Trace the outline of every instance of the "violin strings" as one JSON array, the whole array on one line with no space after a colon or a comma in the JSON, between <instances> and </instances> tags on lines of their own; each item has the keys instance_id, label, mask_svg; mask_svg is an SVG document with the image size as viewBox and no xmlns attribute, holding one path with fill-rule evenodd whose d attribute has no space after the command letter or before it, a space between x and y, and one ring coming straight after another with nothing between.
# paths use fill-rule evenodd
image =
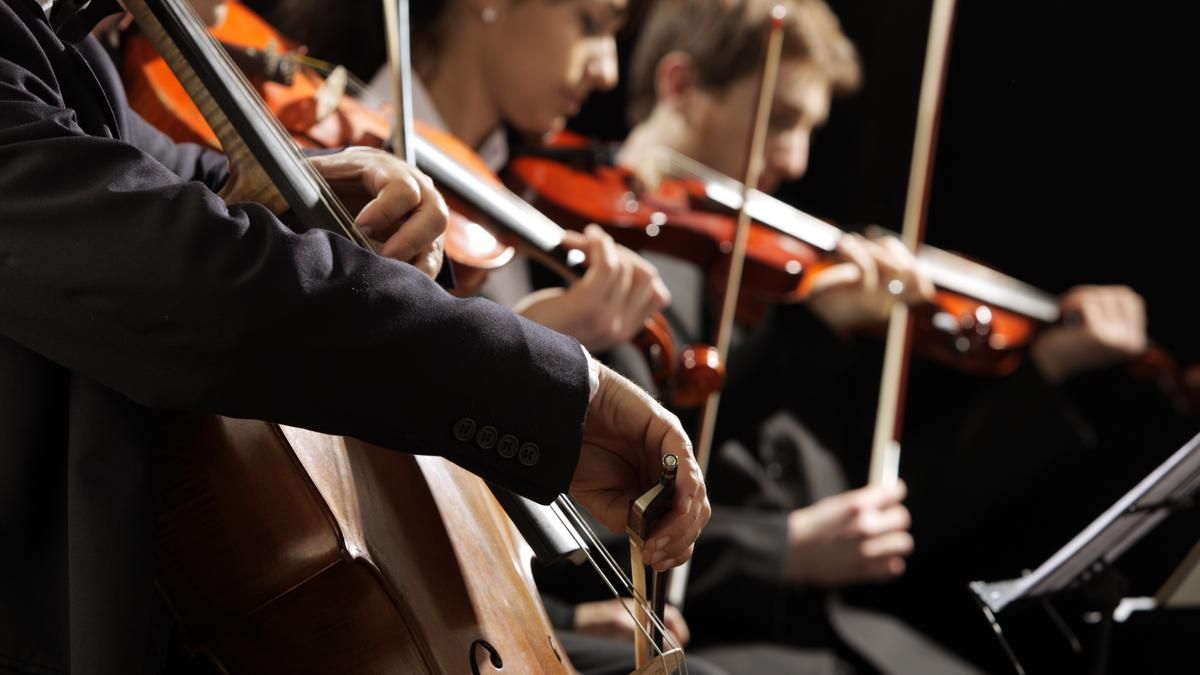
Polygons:
<instances>
[{"instance_id":1,"label":"violin strings","mask_svg":"<svg viewBox=\"0 0 1200 675\"><path fill-rule=\"evenodd\" d=\"M624 590L629 593L672 649L683 649L666 627L664 621L659 618L650 606L643 593L638 593L615 559L599 541L598 537L586 521L576 505L567 495L562 495L555 501L561 508L557 516L580 546L614 597L619 598L619 592L609 578L608 573L615 575ZM652 640L647 630L637 619L627 604L621 603L626 612L638 627L661 657L666 655ZM610 572L605 574L593 556L593 549L599 552ZM581 539L581 534L587 537L587 543Z\"/></svg>"}]
</instances>

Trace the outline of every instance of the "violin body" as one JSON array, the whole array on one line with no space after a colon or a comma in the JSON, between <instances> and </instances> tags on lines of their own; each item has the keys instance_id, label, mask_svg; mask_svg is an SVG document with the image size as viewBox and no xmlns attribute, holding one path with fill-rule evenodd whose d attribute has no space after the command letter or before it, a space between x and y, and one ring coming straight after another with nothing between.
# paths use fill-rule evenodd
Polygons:
<instances>
[{"instance_id":1,"label":"violin body","mask_svg":"<svg viewBox=\"0 0 1200 675\"><path fill-rule=\"evenodd\" d=\"M281 124L301 147L332 149L354 145L381 148L389 137L390 124L381 113L371 110L351 96L343 94L344 86L329 87L329 82L307 68L291 68L289 82L275 81L261 74L247 73L248 78ZM150 123L176 141L198 143L220 151L221 143L172 71L145 37L135 34L124 39L122 73L131 107ZM457 294L473 294L482 286L488 272L507 263L515 252L474 220L455 209L450 218L445 235L445 250L455 272ZM228 1L225 21L209 30L229 50L253 50L261 54L274 54L274 60L287 59L295 47L260 17L235 0Z\"/></svg>"},{"instance_id":2,"label":"violin body","mask_svg":"<svg viewBox=\"0 0 1200 675\"><path fill-rule=\"evenodd\" d=\"M564 131L549 139L550 159L540 150L513 159L505 177L515 191L568 226L581 227L592 222L601 224L621 243L639 250L653 250L680 257L706 270L706 297L721 302L736 223L733 211L709 196L714 187L695 177L665 179L652 191L646 192L632 172L616 165L578 136ZM918 320L914 324L914 347L924 355L962 371L976 374L1001 375L1014 371L1042 324L1028 316L940 287L932 303L914 308ZM806 298L810 282L824 269L836 263L827 250L808 244L760 220L751 224L736 319L750 325L760 322L771 305ZM980 265L943 254L939 258L941 266L971 265L966 273L999 276Z\"/></svg>"},{"instance_id":3,"label":"violin body","mask_svg":"<svg viewBox=\"0 0 1200 675\"><path fill-rule=\"evenodd\" d=\"M515 156L504 174L512 190L565 226L578 230L590 223L601 224L616 241L636 250L649 250L672 255L696 264L706 271L709 296L719 299L724 289L736 226L734 214L720 212L703 205L703 188L691 181L666 179L651 192L644 191L631 171L608 162L588 162L586 167L530 155ZM803 270L820 259L820 252L769 227L756 223L751 226L738 306L738 319L748 323L758 323L770 305L793 297L801 284ZM588 151L589 141L569 132L560 132L548 141L551 148Z\"/></svg>"},{"instance_id":4,"label":"violin body","mask_svg":"<svg viewBox=\"0 0 1200 675\"><path fill-rule=\"evenodd\" d=\"M231 673L435 673L496 672L501 664L527 673L567 673L572 671L538 601L528 571L521 566L517 537L484 482L442 458L410 456L349 439L255 421L208 417L192 419L170 443L161 472L158 515L159 583L190 645Z\"/></svg>"},{"instance_id":5,"label":"violin body","mask_svg":"<svg viewBox=\"0 0 1200 675\"><path fill-rule=\"evenodd\" d=\"M302 147L333 148L354 145L381 147L388 136L389 126L383 118L350 97L340 95L340 87L327 88L327 82L306 69L297 68L287 84L252 73L247 75L271 110ZM142 35L130 35L123 43L122 78L126 85L131 107L150 123L178 142L195 142L220 150L216 136L182 86L151 44ZM295 48L271 26L236 0L229 0L225 21L211 29L213 36L229 47L281 54L284 59Z\"/></svg>"}]
</instances>

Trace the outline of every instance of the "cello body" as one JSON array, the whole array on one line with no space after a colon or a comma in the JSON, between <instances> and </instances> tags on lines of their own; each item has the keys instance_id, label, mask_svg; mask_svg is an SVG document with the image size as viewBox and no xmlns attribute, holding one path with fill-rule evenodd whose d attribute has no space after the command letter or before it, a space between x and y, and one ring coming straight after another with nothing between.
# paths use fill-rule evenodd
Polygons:
<instances>
[{"instance_id":1,"label":"cello body","mask_svg":"<svg viewBox=\"0 0 1200 675\"><path fill-rule=\"evenodd\" d=\"M511 673L572 673L536 595L527 568L520 563L519 540L484 481L439 457L405 455L350 439L257 421L195 416L178 426L161 468L158 513L159 584L190 646L232 675L284 673L491 673L506 665Z\"/></svg>"}]
</instances>

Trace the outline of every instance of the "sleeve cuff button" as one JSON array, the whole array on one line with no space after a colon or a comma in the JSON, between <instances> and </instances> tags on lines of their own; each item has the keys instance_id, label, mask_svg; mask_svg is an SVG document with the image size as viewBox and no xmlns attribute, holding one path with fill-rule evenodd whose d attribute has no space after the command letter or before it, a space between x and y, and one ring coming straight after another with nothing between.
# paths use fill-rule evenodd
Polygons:
<instances>
[{"instance_id":1,"label":"sleeve cuff button","mask_svg":"<svg viewBox=\"0 0 1200 675\"><path fill-rule=\"evenodd\" d=\"M476 430L476 422L469 418L463 418L457 421L453 428L453 433L456 439L463 441L468 441L474 437Z\"/></svg>"},{"instance_id":2,"label":"sleeve cuff button","mask_svg":"<svg viewBox=\"0 0 1200 675\"><path fill-rule=\"evenodd\" d=\"M540 449L536 444L530 443L525 443L519 448L518 459L521 464L528 467L534 466L540 460Z\"/></svg>"},{"instance_id":3,"label":"sleeve cuff button","mask_svg":"<svg viewBox=\"0 0 1200 675\"><path fill-rule=\"evenodd\" d=\"M510 459L517 455L520 444L518 438L510 434L501 436L496 447L499 455L505 459Z\"/></svg>"},{"instance_id":4,"label":"sleeve cuff button","mask_svg":"<svg viewBox=\"0 0 1200 675\"><path fill-rule=\"evenodd\" d=\"M492 448L496 445L499 438L499 434L495 427L489 426L483 426L478 431L475 437L476 444L482 449L487 450Z\"/></svg>"}]
</instances>

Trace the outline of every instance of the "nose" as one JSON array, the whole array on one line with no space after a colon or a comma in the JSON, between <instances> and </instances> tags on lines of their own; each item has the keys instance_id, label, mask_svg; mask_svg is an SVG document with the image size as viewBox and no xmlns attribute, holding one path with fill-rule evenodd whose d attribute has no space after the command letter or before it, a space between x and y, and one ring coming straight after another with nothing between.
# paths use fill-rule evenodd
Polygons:
<instances>
[{"instance_id":1,"label":"nose","mask_svg":"<svg viewBox=\"0 0 1200 675\"><path fill-rule=\"evenodd\" d=\"M770 169L786 180L795 180L801 178L806 173L809 154L810 131L802 128L796 128L784 133L779 134L771 145L766 162Z\"/></svg>"},{"instance_id":2,"label":"nose","mask_svg":"<svg viewBox=\"0 0 1200 675\"><path fill-rule=\"evenodd\" d=\"M593 90L606 91L613 89L617 84L619 79L616 41L614 36L605 36L597 41L588 64L588 79Z\"/></svg>"}]
</instances>

